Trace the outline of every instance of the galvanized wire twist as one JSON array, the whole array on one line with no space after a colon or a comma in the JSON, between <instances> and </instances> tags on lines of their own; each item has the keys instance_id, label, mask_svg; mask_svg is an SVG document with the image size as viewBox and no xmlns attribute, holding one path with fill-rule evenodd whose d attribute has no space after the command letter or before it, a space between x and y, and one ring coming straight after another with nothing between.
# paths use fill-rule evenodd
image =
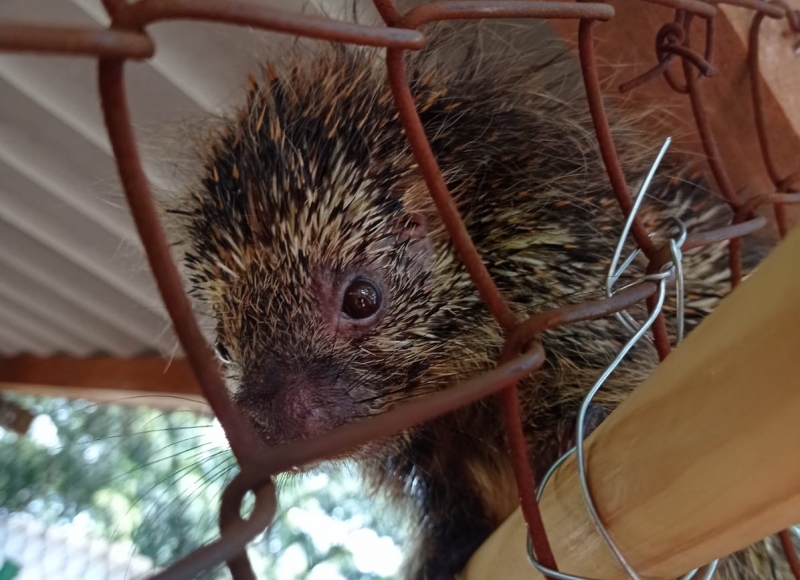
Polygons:
<instances>
[{"instance_id":1,"label":"galvanized wire twist","mask_svg":"<svg viewBox=\"0 0 800 580\"><path fill-rule=\"evenodd\" d=\"M583 398L576 421L574 437L575 445L563 454L544 475L537 489L537 501L539 501L550 478L559 466L573 454L577 456L577 468L582 496L586 510L599 534L631 580L642 580L614 540L600 517L589 487L588 474L588 464L584 447L586 419L593 400L608 378L619 366L624 358L637 343L642 340L662 311L665 302L669 280L674 277L677 308L677 332L676 343L681 343L684 333L684 284L681 248L687 239L687 227L679 220L675 219L679 232L677 237L669 239L670 261L662 265L659 272L643 276L625 286L622 290L647 282L658 283L658 292L656 302L647 319L640 325L624 310L617 313L618 320L632 335L609 365L601 374ZM658 155L638 193L632 210L624 226L609 267L607 282L607 298L614 295L613 285L630 266L639 252L638 248L617 268L631 225L641 206L651 182L671 142L669 137ZM533 550L531 538L526 537L528 559L533 567L546 576L560 580L595 580L584 577L565 573L544 566L537 559ZM717 566L718 561L714 561L701 572L699 568L686 574L681 580L709 580Z\"/></svg>"}]
</instances>

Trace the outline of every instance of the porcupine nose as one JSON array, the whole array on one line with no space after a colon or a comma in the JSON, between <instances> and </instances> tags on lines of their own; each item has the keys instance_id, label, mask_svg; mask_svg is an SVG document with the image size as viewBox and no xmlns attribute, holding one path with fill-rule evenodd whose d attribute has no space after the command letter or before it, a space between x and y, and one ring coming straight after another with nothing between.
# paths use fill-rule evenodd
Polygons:
<instances>
[{"instance_id":1,"label":"porcupine nose","mask_svg":"<svg viewBox=\"0 0 800 580\"><path fill-rule=\"evenodd\" d=\"M255 422L269 443L276 444L293 440L310 438L325 432L335 426L331 403L326 396L332 389L323 376L305 369L297 371L291 370L282 365L271 363L262 367L259 371L246 375L235 397L236 402Z\"/></svg>"}]
</instances>

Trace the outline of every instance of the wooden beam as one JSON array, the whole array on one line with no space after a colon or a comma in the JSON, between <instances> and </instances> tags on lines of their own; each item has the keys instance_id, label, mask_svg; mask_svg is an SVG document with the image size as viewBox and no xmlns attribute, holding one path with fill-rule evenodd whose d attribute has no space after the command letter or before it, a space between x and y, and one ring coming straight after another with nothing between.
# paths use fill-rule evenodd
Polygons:
<instances>
[{"instance_id":1,"label":"wooden beam","mask_svg":"<svg viewBox=\"0 0 800 580\"><path fill-rule=\"evenodd\" d=\"M189 408L206 411L207 407L191 370L185 359L168 360L156 357L148 358L121 359L102 357L79 359L63 357L18 357L9 359L0 359L0 389L46 396L54 396L89 400L94 402L128 404L145 404L163 408Z\"/></svg>"},{"instance_id":2,"label":"wooden beam","mask_svg":"<svg viewBox=\"0 0 800 580\"><path fill-rule=\"evenodd\" d=\"M595 43L601 73L610 94L622 97L626 105L636 110L648 107L656 109L664 134L673 136L676 147L698 156L698 161L705 158L696 129L688 96L674 92L660 76L622 96L618 90L619 84L643 73L656 63L655 38L662 25L673 20L674 10L639 0L607 0L617 11L612 20L594 25ZM717 5L715 52L712 61L718 72L716 76L704 79L700 84L714 135L732 182L746 196L774 192L774 187L763 165L755 128L747 61L748 31L754 12L745 8ZM770 143L778 170L784 177L800 168L800 59L795 57L795 35L790 34L786 21L766 18L761 31L761 69L763 81L766 123L771 135ZM577 24L566 20L553 20L552 24L562 38L572 45L576 44ZM704 21L696 18L693 27L693 46L701 51L704 44ZM800 222L800 206L788 208L794 224ZM672 66L677 78L682 79L681 66L677 58ZM790 6L800 10L800 0L787 0Z\"/></svg>"},{"instance_id":3,"label":"wooden beam","mask_svg":"<svg viewBox=\"0 0 800 580\"><path fill-rule=\"evenodd\" d=\"M587 440L589 486L602 520L628 560L643 578L673 578L749 545L800 521L800 463L795 460L800 441L797 419L800 414L800 373L797 366L800 347L800 229L796 229L739 288L732 293ZM611 580L627 578L599 536L585 510L578 483L574 457L559 468L542 496L542 513L559 567L565 572ZM528 580L541 577L534 573L525 556L525 524L518 509L477 552L468 565L465 580Z\"/></svg>"}]
</instances>

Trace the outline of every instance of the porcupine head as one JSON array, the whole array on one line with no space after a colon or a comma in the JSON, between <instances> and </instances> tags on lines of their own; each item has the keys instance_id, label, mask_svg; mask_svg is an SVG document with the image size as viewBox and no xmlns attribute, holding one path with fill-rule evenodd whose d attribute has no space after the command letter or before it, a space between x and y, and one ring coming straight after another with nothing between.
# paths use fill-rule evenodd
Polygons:
<instances>
[{"instance_id":1,"label":"porcupine head","mask_svg":"<svg viewBox=\"0 0 800 580\"><path fill-rule=\"evenodd\" d=\"M194 297L212 312L218 351L238 404L268 445L313 437L461 381L495 364L504 335L487 311L441 221L405 135L387 79L381 52L372 49L331 46L266 67L263 78L251 83L246 105L224 122L203 154L203 172L196 185L167 208L183 252L181 260ZM474 45L463 44L460 59L443 59L430 38L427 49L405 58L411 94L442 175L488 270L516 314L532 313L599 289L620 226L580 86L570 89L558 62L502 54L489 63ZM445 578L457 571L469 554L514 507L513 482L503 506L488 498L510 477L489 402L450 415L439 427L426 425L358 449L351 454L384 483L393 481L398 493L427 493L417 501L437 553L419 563L414 578ZM616 347L610 336L584 329L550 339L548 357L563 361L560 372L553 363L533 380L543 382L580 365L602 368ZM619 122L614 128L625 170L634 178L642 177L656 153L635 130ZM552 395L541 404L522 404L526 422L535 427L557 423L558 399L567 395L541 384L538 390ZM588 352L575 346L584 342L595 345Z\"/></svg>"}]
</instances>

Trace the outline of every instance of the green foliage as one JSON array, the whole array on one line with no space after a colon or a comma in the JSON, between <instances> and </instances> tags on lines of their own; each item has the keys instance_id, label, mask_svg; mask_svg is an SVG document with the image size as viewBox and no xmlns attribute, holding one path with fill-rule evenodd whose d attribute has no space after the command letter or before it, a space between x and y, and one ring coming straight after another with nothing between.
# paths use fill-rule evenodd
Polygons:
<instances>
[{"instance_id":1,"label":"green foliage","mask_svg":"<svg viewBox=\"0 0 800 580\"><path fill-rule=\"evenodd\" d=\"M89 521L93 536L131 544L136 553L151 558L157 566L165 566L218 536L217 519L220 492L236 471L236 464L226 446L220 429L209 417L185 411L165 414L149 408L111 405L100 406L58 399L15 397L18 402L38 415L27 438L0 430L0 513L27 512L44 524L61 524L76 520ZM337 473L316 473L290 479L280 486L279 511L272 527L252 544L249 551L259 578L268 580L319 579L378 580L392 577L403 539L402 528L384 506L374 504L361 493L356 478L344 471ZM228 578L228 572L222 568L203 574L206 579Z\"/></svg>"},{"instance_id":2,"label":"green foliage","mask_svg":"<svg viewBox=\"0 0 800 580\"><path fill-rule=\"evenodd\" d=\"M17 575L20 569L17 565L10 561L5 561L0 568L0 580L13 580Z\"/></svg>"}]
</instances>

